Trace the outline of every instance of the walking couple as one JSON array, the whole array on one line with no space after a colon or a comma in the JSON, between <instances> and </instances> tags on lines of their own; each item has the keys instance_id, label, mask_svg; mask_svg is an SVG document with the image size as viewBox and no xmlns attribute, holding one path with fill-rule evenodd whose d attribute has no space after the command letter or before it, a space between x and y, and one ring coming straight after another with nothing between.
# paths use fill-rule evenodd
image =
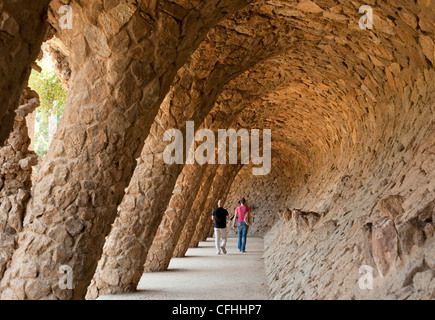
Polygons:
<instances>
[{"instance_id":1,"label":"walking couple","mask_svg":"<svg viewBox=\"0 0 435 320\"><path fill-rule=\"evenodd\" d=\"M212 216L212 220L214 220L215 236L216 254L219 255L221 251L225 254L227 253L226 249L227 237L227 230L226 226L229 219L228 211L223 208L224 203L223 200L218 200L218 208L214 209ZM238 202L239 206L235 210L235 214L232 220L233 220L232 225L235 230L237 222L238 238L238 246L239 252L245 252L246 244L246 240L249 226L251 226L252 220L250 208L246 206L246 200L243 198Z\"/></svg>"}]
</instances>

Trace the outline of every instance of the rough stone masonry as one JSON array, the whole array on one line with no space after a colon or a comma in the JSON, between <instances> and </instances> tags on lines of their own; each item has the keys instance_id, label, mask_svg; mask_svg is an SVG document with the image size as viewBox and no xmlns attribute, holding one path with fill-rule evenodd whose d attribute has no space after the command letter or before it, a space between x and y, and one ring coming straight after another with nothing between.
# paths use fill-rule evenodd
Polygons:
<instances>
[{"instance_id":1,"label":"rough stone masonry","mask_svg":"<svg viewBox=\"0 0 435 320\"><path fill-rule=\"evenodd\" d=\"M265 262L271 299L435 299L435 287L435 68L435 2L431 0L368 0L363 3L347 0L207 0L139 0L133 1L91 0L12 2L0 0L0 182L1 201L0 210L0 294L2 299L95 299L98 295L134 291L144 271L166 270L172 256L179 257L209 234L211 227L209 215L218 198L224 198L231 212L243 196L253 208L254 223L250 233L265 237ZM210 129L217 135L219 129L270 129L272 134L272 166L268 176L252 176L252 165L165 164L163 134L168 129L184 130L187 121L195 121L195 129ZM30 182L29 177L34 155L27 151L28 138L17 111L31 101L19 101L43 41L49 40L62 80L67 82L68 96L62 120L38 175ZM361 29L359 7L364 4L373 8L373 29ZM66 265L72 267L73 289L59 288L59 268ZM61 29L59 7L69 4L74 18L72 29ZM359 285L363 269L372 271L373 288L369 289Z\"/></svg>"}]
</instances>

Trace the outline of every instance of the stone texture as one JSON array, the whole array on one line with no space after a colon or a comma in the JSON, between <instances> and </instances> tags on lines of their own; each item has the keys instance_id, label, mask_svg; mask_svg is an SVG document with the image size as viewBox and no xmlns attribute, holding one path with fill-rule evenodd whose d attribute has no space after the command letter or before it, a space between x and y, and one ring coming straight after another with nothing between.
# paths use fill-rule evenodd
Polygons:
<instances>
[{"instance_id":1,"label":"stone texture","mask_svg":"<svg viewBox=\"0 0 435 320\"><path fill-rule=\"evenodd\" d=\"M205 128L216 130L226 126L225 120L215 121L211 127L205 118L214 105L217 98L224 88L224 84L235 78L244 70L257 62L260 58L264 59L287 46L287 42L266 53L265 49L248 52L247 47L258 45L259 41L271 43L278 41L283 36L271 32L266 39L263 34L253 37L248 41L239 35L239 28L243 27L246 33L253 34L263 20L257 14L246 22L243 18L253 14L250 8L238 14L240 22L234 23L225 22L218 25L208 33L207 38L194 53L190 61L178 73L170 92L166 97L161 106L143 150L140 161L130 184L133 188L124 198L118 220L114 224L115 228L135 229L138 245L144 248L139 250L140 256L131 259L137 274L134 278L139 281L146 255L156 232L164 214L163 208L167 207L177 178L183 167L182 165L167 166L163 160L163 153L166 145L162 143L165 131L169 129L177 129L184 133L188 119L198 124L205 122ZM151 269L165 269L172 254L172 248L176 243L173 232L166 234L168 238L163 243L168 246L165 254L158 252L159 260L163 259L164 263L160 267L156 266ZM104 284L104 278L97 275L93 285L106 294L116 291L123 292L130 289L125 288L111 289ZM106 265L111 265L110 258L104 258L104 252L102 260L106 263L99 265L98 269L104 269ZM109 242L117 247L121 243L130 243L121 239L115 239ZM220 51L221 47L228 47L231 51ZM128 287L135 288L138 283L131 283ZM114 230L111 236L122 234ZM168 224L168 220L164 218L162 225ZM146 179L142 178L144 173L148 173ZM120 273L131 272L131 268ZM147 208L141 211L136 208ZM107 246L107 251L113 250ZM177 229L173 225L171 229ZM122 248L126 252L128 248ZM175 215L172 209L171 214ZM128 238L128 234L123 235Z\"/></svg>"},{"instance_id":2,"label":"stone texture","mask_svg":"<svg viewBox=\"0 0 435 320\"><path fill-rule=\"evenodd\" d=\"M207 196L203 207L198 218L198 222L195 229L189 245L189 247L197 247L200 241L203 241L208 236L213 225L211 218L211 214L213 210L217 206L217 202L220 198L226 202L227 194L229 192L230 184L241 168L241 165L231 165L223 165L217 169L217 172L212 186Z\"/></svg>"},{"instance_id":3,"label":"stone texture","mask_svg":"<svg viewBox=\"0 0 435 320\"><path fill-rule=\"evenodd\" d=\"M31 65L36 59L40 52L40 48L47 28L47 11L50 0L35 0L30 3L21 1L6 1L2 0L0 3L0 23L1 39L2 45L0 51L0 146L3 146L4 141L8 138L14 124L15 112L19 105L20 95L26 84L31 71Z\"/></svg>"},{"instance_id":4,"label":"stone texture","mask_svg":"<svg viewBox=\"0 0 435 320\"><path fill-rule=\"evenodd\" d=\"M64 45L72 75L69 81L69 93L62 121L54 138L33 190L33 197L27 212L21 245L13 257L11 269L19 268L24 261L36 259L48 267L57 244L63 245L73 254L67 264L74 270L74 289L70 291L73 299L84 298L103 248L104 241L116 216L117 210L136 165L135 159L139 156L154 119L176 73L203 39L207 31L222 18L231 11L246 5L246 1L235 1L217 6L217 2L197 4L193 9L199 23L189 25L189 34L184 34L177 21L178 10L187 12L183 19L189 18L188 11L181 5L172 6L162 2L158 8L151 8L142 3L138 4L130 2L112 11L105 9L102 3L95 1L86 2L72 1L70 5L75 16L73 31L59 30L57 35ZM52 214L64 222L82 211L95 211L94 218L81 222L85 227L73 236L67 231L65 223L47 221L40 227L40 218L54 210ZM58 166L66 166L71 173L66 184L60 186L56 184L53 173ZM44 277L43 281L50 284L52 290L46 297L56 298L55 288L58 282L57 270L61 266L51 265L51 276ZM60 1L52 1L49 22L57 29L60 15L57 11ZM2 284L2 290L13 286L13 280L18 273L6 272ZM149 71L141 78L134 75L138 67ZM36 237L36 243L49 245L29 250ZM92 182L92 189L85 188L85 181ZM93 117L80 115L93 111Z\"/></svg>"},{"instance_id":5,"label":"stone texture","mask_svg":"<svg viewBox=\"0 0 435 320\"><path fill-rule=\"evenodd\" d=\"M34 152L29 150L31 142L28 135L26 117L27 115L32 113L39 104L39 99L38 94L27 87L23 92L20 98L20 107L15 111L16 113L13 130L10 135L4 146L0 148L0 253L0 280L9 264L12 255L18 244L18 233L23 230L23 221L25 213L25 208L30 198L32 167L37 164L37 156Z\"/></svg>"},{"instance_id":6,"label":"stone texture","mask_svg":"<svg viewBox=\"0 0 435 320\"><path fill-rule=\"evenodd\" d=\"M217 166L213 166L207 169L198 192L192 205L186 221L181 232L179 239L173 253L173 257L184 257L190 245L193 236L194 236L197 225L198 225L200 216L204 209L205 203L210 192L213 182L216 177L217 171Z\"/></svg>"},{"instance_id":7,"label":"stone texture","mask_svg":"<svg viewBox=\"0 0 435 320\"><path fill-rule=\"evenodd\" d=\"M379 272L384 277L390 270L394 268L396 260L398 256L398 241L397 232L394 225L393 221L391 219L384 217L377 221L373 224L372 239L372 243L373 257Z\"/></svg>"},{"instance_id":8,"label":"stone texture","mask_svg":"<svg viewBox=\"0 0 435 320\"><path fill-rule=\"evenodd\" d=\"M113 1L70 1L78 23L72 32L57 30L55 47L67 60L70 71L68 100L62 123L34 187L14 257L1 282L2 298L25 299L82 299L93 276L87 297L94 298L100 294L135 290L146 263L147 270L165 270L172 256L183 256L187 250L212 233L210 214L218 198L226 199L231 212L242 195L254 208L254 225L250 233L265 237L265 260L271 299L434 299L434 147L435 79L434 60L435 9L431 1L370 1L375 13L373 30L361 30L358 25L358 4L347 0L260 1L150 1L117 3ZM162 133L168 128L184 128L185 121L193 119L199 129L272 129L272 172L264 177L253 177L250 166L207 166L204 171L180 165L168 166L162 162ZM75 290L60 290L57 285L59 265L72 265ZM373 269L374 287L371 291L359 288L360 268L363 264ZM56 27L56 7L61 1L51 2L49 21ZM21 208L5 201L3 210L21 212ZM20 219L11 219L10 225L18 228ZM11 237L3 237L4 243L12 247ZM27 167L26 161L21 161L18 166Z\"/></svg>"},{"instance_id":9,"label":"stone texture","mask_svg":"<svg viewBox=\"0 0 435 320\"><path fill-rule=\"evenodd\" d=\"M176 186L174 189L173 194L160 224L152 245L149 250L145 264L145 272L163 271L167 269L178 241L191 209L199 189L207 167L206 165L201 166L197 165L186 165L177 180ZM181 190L177 189L177 186L181 186Z\"/></svg>"},{"instance_id":10,"label":"stone texture","mask_svg":"<svg viewBox=\"0 0 435 320\"><path fill-rule=\"evenodd\" d=\"M249 229L249 236L264 236L280 217L280 212L275 212L277 204L282 201L281 196L286 185L286 177L284 173L278 169L278 166L272 165L273 170L268 176L252 176L252 166L245 166L237 177L232 183L226 204L227 209L232 216L235 210L239 206L238 201L242 198L246 199L246 205L251 208L252 218L252 225ZM267 194L264 190L268 190ZM287 219L283 217L281 219Z\"/></svg>"}]
</instances>

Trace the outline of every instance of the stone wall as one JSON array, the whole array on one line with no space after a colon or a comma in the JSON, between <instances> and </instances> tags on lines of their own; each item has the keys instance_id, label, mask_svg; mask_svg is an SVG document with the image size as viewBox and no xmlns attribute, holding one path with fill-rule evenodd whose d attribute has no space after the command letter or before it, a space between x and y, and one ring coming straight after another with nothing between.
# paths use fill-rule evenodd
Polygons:
<instances>
[{"instance_id":1,"label":"stone wall","mask_svg":"<svg viewBox=\"0 0 435 320\"><path fill-rule=\"evenodd\" d=\"M435 290L434 239L435 164L434 149L435 133L433 121L426 116L435 109L433 97L422 100L418 106L398 117L396 130L403 132L394 138L389 137L382 141L367 143L357 151L345 153L333 164L328 164L311 177L307 183L300 181L299 187L291 189L286 198L285 207L280 213L281 218L265 237L266 243L265 262L269 279L271 299L383 299L433 299ZM360 289L360 268L365 264L373 269L373 290ZM428 92L432 91L433 80L428 80Z\"/></svg>"},{"instance_id":2,"label":"stone wall","mask_svg":"<svg viewBox=\"0 0 435 320\"><path fill-rule=\"evenodd\" d=\"M32 65L40 52L40 47L42 43L48 24L46 20L48 7L50 0L34 0L30 2L26 1L0 1L0 40L2 44L0 49L0 147L8 137L14 124L15 112L19 105L20 95L25 86L30 75Z\"/></svg>"},{"instance_id":3,"label":"stone wall","mask_svg":"<svg viewBox=\"0 0 435 320\"><path fill-rule=\"evenodd\" d=\"M0 280L3 276L4 272L8 266L13 253L18 245L18 233L22 231L26 205L30 198L32 168L37 162L37 156L34 152L29 150L31 141L28 135L26 120L26 116L32 113L39 104L39 99L37 93L27 88L23 92L20 98L20 106L16 111L15 120L13 130L9 137L6 141L4 146L0 148Z\"/></svg>"},{"instance_id":4,"label":"stone wall","mask_svg":"<svg viewBox=\"0 0 435 320\"><path fill-rule=\"evenodd\" d=\"M50 1L49 20L56 33L51 49L56 57L60 76L69 89L64 115L32 190L24 219L22 214L30 187L27 183L29 156L25 135L12 133L10 144L1 150L2 226L3 235L18 233L18 245L0 283L2 299L83 299L88 291L92 299L103 293L134 291L143 271L148 250L156 239L147 267L151 270L165 270L172 255L182 256L211 233L210 213L219 197L226 199L231 212L241 196L253 207L254 225L250 234L266 237L265 261L272 299L346 298L433 298L434 167L435 61L435 5L430 0L367 1L374 7L374 29L364 30L359 27L358 3L350 0L200 1L67 1L74 13L74 29L61 30L58 25L60 0ZM168 166L163 160L162 134L169 128L184 129L186 120L196 120L195 128L220 129L272 129L272 173L255 178L246 167L212 165L203 171L179 164ZM6 46L0 49L0 72L11 77L0 77L0 143L9 135L18 99L44 35L47 1L34 1L28 6L31 23L22 22L20 2L13 6L0 3L0 34ZM358 285L361 265L374 269L374 290L361 290ZM73 269L73 290L59 288L59 267L66 265ZM16 248L9 236L8 250Z\"/></svg>"},{"instance_id":5,"label":"stone wall","mask_svg":"<svg viewBox=\"0 0 435 320\"><path fill-rule=\"evenodd\" d=\"M61 17L58 10L63 1L52 0L49 21L57 31L56 36L63 42L71 71L69 83L69 92L61 122L33 188L32 200L28 206L24 229L19 238L23 240L1 282L2 298L17 298L40 299L48 297L62 299L83 299L95 271L105 240L117 215L117 209L122 200L153 122L177 72L201 43L209 29L228 14L246 5L248 1L220 1L206 2L188 1L177 4L170 1L116 3L112 1L74 1L68 2L74 13L74 25L72 30L60 30L58 23ZM59 289L58 275L59 267L69 265L74 271L74 290ZM32 268L37 260L36 271L25 277L19 277L28 268Z\"/></svg>"},{"instance_id":6,"label":"stone wall","mask_svg":"<svg viewBox=\"0 0 435 320\"><path fill-rule=\"evenodd\" d=\"M278 162L273 166L274 170L269 175L263 176L252 176L252 166L245 166L241 171L232 184L230 191L225 204L225 208L229 211L231 217L233 216L234 210L238 205L238 201L242 198L246 199L246 205L251 208L252 216L252 225L249 229L249 236L264 236L279 218L277 209L285 206L284 200L287 193L287 183L285 174L280 170ZM230 231L229 235L235 235L236 231Z\"/></svg>"}]
</instances>

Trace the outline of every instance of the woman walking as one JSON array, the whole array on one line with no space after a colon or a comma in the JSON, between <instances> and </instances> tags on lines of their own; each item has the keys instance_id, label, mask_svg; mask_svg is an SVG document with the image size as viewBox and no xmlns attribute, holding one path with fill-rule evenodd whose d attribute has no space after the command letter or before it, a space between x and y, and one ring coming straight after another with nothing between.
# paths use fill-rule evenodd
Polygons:
<instances>
[{"instance_id":1,"label":"woman walking","mask_svg":"<svg viewBox=\"0 0 435 320\"><path fill-rule=\"evenodd\" d=\"M246 201L243 197L239 202L240 206L235 209L235 215L233 221L233 228L235 228L237 222L238 236L238 246L239 252L245 252L246 244L246 240L249 227L251 224L251 219L250 208L246 206Z\"/></svg>"}]
</instances>

